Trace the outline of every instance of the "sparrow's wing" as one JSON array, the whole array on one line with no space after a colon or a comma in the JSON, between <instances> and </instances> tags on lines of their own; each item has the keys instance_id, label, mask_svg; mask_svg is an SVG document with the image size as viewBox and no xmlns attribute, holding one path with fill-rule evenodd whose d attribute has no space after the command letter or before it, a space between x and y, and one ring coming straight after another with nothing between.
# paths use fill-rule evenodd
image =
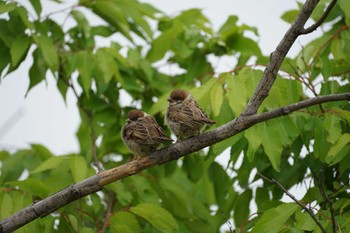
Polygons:
<instances>
[{"instance_id":1,"label":"sparrow's wing","mask_svg":"<svg viewBox=\"0 0 350 233\"><path fill-rule=\"evenodd\" d=\"M140 122L134 122L126 126L124 130L127 138L131 140L138 141L147 141L148 137L149 139L149 134L147 128Z\"/></svg>"},{"instance_id":2,"label":"sparrow's wing","mask_svg":"<svg viewBox=\"0 0 350 233\"><path fill-rule=\"evenodd\" d=\"M170 119L171 120L178 123L186 125L191 128L192 126L193 128L193 124L190 123L192 122L194 115L194 113L190 105L184 104L186 103L182 103L177 105L176 105L172 108L169 109L169 113L168 116Z\"/></svg>"},{"instance_id":3,"label":"sparrow's wing","mask_svg":"<svg viewBox=\"0 0 350 233\"><path fill-rule=\"evenodd\" d=\"M158 124L154 117L150 116L146 117L148 118L144 118L145 123L144 124L149 126L147 127L152 140L158 141L159 142L172 141L172 139L168 138L165 133L165 132Z\"/></svg>"},{"instance_id":4,"label":"sparrow's wing","mask_svg":"<svg viewBox=\"0 0 350 233\"><path fill-rule=\"evenodd\" d=\"M188 104L195 106L191 109L193 109L193 116L194 114L193 120L201 123L212 124L216 123L216 121L211 120L205 112L200 108L198 102L194 100L193 100Z\"/></svg>"}]
</instances>

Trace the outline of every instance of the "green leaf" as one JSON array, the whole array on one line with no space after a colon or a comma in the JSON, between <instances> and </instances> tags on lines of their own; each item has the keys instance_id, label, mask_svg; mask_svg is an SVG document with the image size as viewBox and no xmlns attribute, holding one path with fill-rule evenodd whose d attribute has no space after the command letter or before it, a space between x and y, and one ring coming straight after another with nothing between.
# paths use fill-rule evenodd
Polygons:
<instances>
[{"instance_id":1,"label":"green leaf","mask_svg":"<svg viewBox=\"0 0 350 233\"><path fill-rule=\"evenodd\" d=\"M40 0L30 0L31 3L38 17L39 19L41 14L42 8Z\"/></svg>"},{"instance_id":2,"label":"green leaf","mask_svg":"<svg viewBox=\"0 0 350 233\"><path fill-rule=\"evenodd\" d=\"M329 150L327 155L326 162L329 163L333 164L339 162L344 156L348 155L348 153L344 153L340 158L335 156L347 145L350 144L350 134L347 133L340 136L335 144L331 146L330 150Z\"/></svg>"},{"instance_id":3,"label":"green leaf","mask_svg":"<svg viewBox=\"0 0 350 233\"><path fill-rule=\"evenodd\" d=\"M146 57L149 61L154 62L159 60L163 58L165 54L171 47L177 37L183 30L182 25L179 23L174 23L172 27L168 30L164 32L157 38L152 42L151 48Z\"/></svg>"},{"instance_id":4,"label":"green leaf","mask_svg":"<svg viewBox=\"0 0 350 233\"><path fill-rule=\"evenodd\" d=\"M341 109L335 109L335 112L341 116L341 117L347 121L348 125L350 125L350 111L348 111Z\"/></svg>"},{"instance_id":5,"label":"green leaf","mask_svg":"<svg viewBox=\"0 0 350 233\"><path fill-rule=\"evenodd\" d=\"M18 7L17 3L13 2L11 3L5 4L1 3L0 6L0 14L2 14L6 12L9 12L17 8Z\"/></svg>"},{"instance_id":6,"label":"green leaf","mask_svg":"<svg viewBox=\"0 0 350 233\"><path fill-rule=\"evenodd\" d=\"M1 202L1 210L0 215L1 213L1 219L7 218L8 217L12 214L13 210L13 201L10 195L6 193L5 193Z\"/></svg>"},{"instance_id":7,"label":"green leaf","mask_svg":"<svg viewBox=\"0 0 350 233\"><path fill-rule=\"evenodd\" d=\"M173 232L173 231L178 229L179 227L177 223L173 217L168 211L161 207L151 204L145 203L141 203L134 207L131 207L130 210L133 213L143 218L153 225L156 228L160 231L164 233Z\"/></svg>"},{"instance_id":8,"label":"green leaf","mask_svg":"<svg viewBox=\"0 0 350 233\"><path fill-rule=\"evenodd\" d=\"M252 198L252 190L248 189L239 195L236 203L237 203L234 209L234 215L233 215L235 226L239 227L240 226L246 222L247 222L250 214L250 208L249 210L250 204L250 202Z\"/></svg>"},{"instance_id":9,"label":"green leaf","mask_svg":"<svg viewBox=\"0 0 350 233\"><path fill-rule=\"evenodd\" d=\"M337 3L340 7L342 11L343 11L346 18L346 20L349 24L350 20L350 2L346 0L339 0Z\"/></svg>"},{"instance_id":10,"label":"green leaf","mask_svg":"<svg viewBox=\"0 0 350 233\"><path fill-rule=\"evenodd\" d=\"M22 36L18 36L14 41L11 46L10 52L11 56L12 67L15 67L21 63L25 58L30 46L30 38L24 35L20 35Z\"/></svg>"},{"instance_id":11,"label":"green leaf","mask_svg":"<svg viewBox=\"0 0 350 233\"><path fill-rule=\"evenodd\" d=\"M8 184L19 187L19 189L30 194L32 194L41 198L43 198L47 197L50 193L50 188L54 188L50 186L49 186L41 180L34 178L29 178L27 179L22 181L18 181L8 182Z\"/></svg>"},{"instance_id":12,"label":"green leaf","mask_svg":"<svg viewBox=\"0 0 350 233\"><path fill-rule=\"evenodd\" d=\"M45 79L46 71L47 71L47 67L43 58L42 55L38 49L36 49L33 53L33 63L30 69L29 70L29 77L30 81L26 95L28 94L31 89Z\"/></svg>"},{"instance_id":13,"label":"green leaf","mask_svg":"<svg viewBox=\"0 0 350 233\"><path fill-rule=\"evenodd\" d=\"M313 231L317 229L318 227L315 221L311 218L309 214L305 212L297 211L296 214L296 224L295 224L297 228L302 230L305 231Z\"/></svg>"},{"instance_id":14,"label":"green leaf","mask_svg":"<svg viewBox=\"0 0 350 233\"><path fill-rule=\"evenodd\" d=\"M96 73L101 76L103 77L103 82L107 83L111 80L114 75L119 73L117 64L110 53L108 52L106 48L100 48L102 49L98 49L96 53L96 62L97 60L96 69Z\"/></svg>"},{"instance_id":15,"label":"green leaf","mask_svg":"<svg viewBox=\"0 0 350 233\"><path fill-rule=\"evenodd\" d=\"M291 215L295 213L299 208L299 206L295 203L284 203L286 204L281 204L280 206L273 208L265 212L258 221L255 226L251 232L252 233L278 233L282 228Z\"/></svg>"},{"instance_id":16,"label":"green leaf","mask_svg":"<svg viewBox=\"0 0 350 233\"><path fill-rule=\"evenodd\" d=\"M109 223L113 230L114 230L118 233L137 233L142 232L139 223L134 215L128 212L120 211L115 214L110 218Z\"/></svg>"},{"instance_id":17,"label":"green leaf","mask_svg":"<svg viewBox=\"0 0 350 233\"><path fill-rule=\"evenodd\" d=\"M226 97L231 108L234 113L238 116L242 111L245 107L248 101L248 95L245 82L245 78L241 75L235 75L237 76L230 75L226 75L225 80L227 87Z\"/></svg>"},{"instance_id":18,"label":"green leaf","mask_svg":"<svg viewBox=\"0 0 350 233\"><path fill-rule=\"evenodd\" d=\"M288 23L290 23L290 24L294 22L295 19L299 12L299 10L292 10L285 12L281 17L281 19Z\"/></svg>"},{"instance_id":19,"label":"green leaf","mask_svg":"<svg viewBox=\"0 0 350 233\"><path fill-rule=\"evenodd\" d=\"M326 139L328 136L324 127L324 121L322 118L318 118L317 120L316 118L316 124L314 130L314 139L315 137L314 146L314 156L319 159L323 162L325 162L325 158L329 150L330 146L330 144Z\"/></svg>"},{"instance_id":20,"label":"green leaf","mask_svg":"<svg viewBox=\"0 0 350 233\"><path fill-rule=\"evenodd\" d=\"M248 156L251 161L254 157L254 153L256 152L260 145L262 145L266 154L268 157L273 167L277 171L279 171L281 158L283 147L283 140L287 141L288 136L286 133L284 138L281 137L279 125L275 121L274 123L268 122L262 122L245 131L245 136L248 140Z\"/></svg>"},{"instance_id":21,"label":"green leaf","mask_svg":"<svg viewBox=\"0 0 350 233\"><path fill-rule=\"evenodd\" d=\"M59 63L58 58L58 54L57 49L53 43L52 38L46 36L42 34L42 35L37 36L33 36L34 40L38 46L40 51L42 54L45 62L52 72L54 72L58 70L58 65Z\"/></svg>"},{"instance_id":22,"label":"green leaf","mask_svg":"<svg viewBox=\"0 0 350 233\"><path fill-rule=\"evenodd\" d=\"M72 16L73 16L77 23L79 28L82 32L85 38L89 38L91 36L90 29L91 31L89 23L85 16L82 12L75 10L73 10L70 12Z\"/></svg>"},{"instance_id":23,"label":"green leaf","mask_svg":"<svg viewBox=\"0 0 350 233\"><path fill-rule=\"evenodd\" d=\"M220 110L223 102L224 97L224 93L223 89L222 84L219 79L215 84L214 84L210 93L211 100L211 104L214 115L217 116L220 114Z\"/></svg>"},{"instance_id":24,"label":"green leaf","mask_svg":"<svg viewBox=\"0 0 350 233\"><path fill-rule=\"evenodd\" d=\"M72 173L74 181L77 182L78 182L86 178L88 165L85 158L79 155L70 155L69 158L69 167Z\"/></svg>"},{"instance_id":25,"label":"green leaf","mask_svg":"<svg viewBox=\"0 0 350 233\"><path fill-rule=\"evenodd\" d=\"M46 160L47 159L51 158L53 155L45 146L38 144L31 144L31 147L36 154L36 156L37 156L41 158Z\"/></svg>"},{"instance_id":26,"label":"green leaf","mask_svg":"<svg viewBox=\"0 0 350 233\"><path fill-rule=\"evenodd\" d=\"M0 78L3 71L8 65L10 62L11 61L10 50L0 38L0 52L1 56L0 63Z\"/></svg>"},{"instance_id":27,"label":"green leaf","mask_svg":"<svg viewBox=\"0 0 350 233\"><path fill-rule=\"evenodd\" d=\"M131 38L129 32L130 30L129 25L124 12L119 6L117 2L107 1L99 1L94 3L93 6L93 11L107 22L109 23L117 29L126 37L131 40Z\"/></svg>"},{"instance_id":28,"label":"green leaf","mask_svg":"<svg viewBox=\"0 0 350 233\"><path fill-rule=\"evenodd\" d=\"M80 72L80 81L82 86L85 93L85 94L89 95L90 89L92 82L92 74L93 72L95 59L94 58L91 54L85 51L81 52L80 52L78 56L78 65L77 63L79 74Z\"/></svg>"},{"instance_id":29,"label":"green leaf","mask_svg":"<svg viewBox=\"0 0 350 233\"><path fill-rule=\"evenodd\" d=\"M57 167L67 158L64 156L54 156L46 160L37 167L32 171L30 172L32 173L36 173L52 169Z\"/></svg>"},{"instance_id":30,"label":"green leaf","mask_svg":"<svg viewBox=\"0 0 350 233\"><path fill-rule=\"evenodd\" d=\"M333 144L337 141L341 134L341 130L340 119L336 114L327 114L326 113L324 122L323 124L325 128L326 131L328 132L327 141Z\"/></svg>"},{"instance_id":31,"label":"green leaf","mask_svg":"<svg viewBox=\"0 0 350 233\"><path fill-rule=\"evenodd\" d=\"M198 182L201 177L203 176L204 172L204 167L203 158L199 156L191 155L192 156L187 156L184 158L182 167L186 173L187 177L193 182Z\"/></svg>"},{"instance_id":32,"label":"green leaf","mask_svg":"<svg viewBox=\"0 0 350 233\"><path fill-rule=\"evenodd\" d=\"M99 35L104 37L108 37L112 35L113 34L113 30L109 27L108 26L98 25L100 26L91 27L91 34L94 35Z\"/></svg>"}]
</instances>

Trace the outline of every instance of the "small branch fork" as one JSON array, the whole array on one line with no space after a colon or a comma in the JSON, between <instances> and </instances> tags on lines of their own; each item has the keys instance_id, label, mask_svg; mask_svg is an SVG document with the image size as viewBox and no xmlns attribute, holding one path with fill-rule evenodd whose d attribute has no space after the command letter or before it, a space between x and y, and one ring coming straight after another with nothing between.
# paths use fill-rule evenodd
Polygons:
<instances>
[{"instance_id":1,"label":"small branch fork","mask_svg":"<svg viewBox=\"0 0 350 233\"><path fill-rule=\"evenodd\" d=\"M264 74L254 94L240 116L225 124L213 130L174 144L156 151L149 156L138 159L109 170L99 172L98 174L79 182L29 206L9 217L0 221L0 233L13 231L30 222L39 217L43 217L76 200L100 190L106 185L129 176L134 175L147 168L166 163L199 150L233 136L243 131L260 122L286 115L298 110L318 104L333 101L350 101L350 93L320 96L260 114L256 114L258 109L268 94L276 78L278 70L287 53L299 35L308 33L316 29L324 20L334 5L330 4L323 16L320 19L311 29L303 29L306 22L319 1L320 0L307 0L301 10L299 14L275 50L271 55L270 60L264 72ZM320 226L321 230L324 227Z\"/></svg>"}]
</instances>

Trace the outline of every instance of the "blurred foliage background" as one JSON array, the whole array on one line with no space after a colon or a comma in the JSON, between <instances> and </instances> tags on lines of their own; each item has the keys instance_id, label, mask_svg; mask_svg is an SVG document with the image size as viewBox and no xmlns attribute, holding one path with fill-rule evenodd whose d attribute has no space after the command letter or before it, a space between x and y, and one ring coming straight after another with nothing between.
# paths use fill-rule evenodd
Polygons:
<instances>
[{"instance_id":1,"label":"blurred foliage background","mask_svg":"<svg viewBox=\"0 0 350 233\"><path fill-rule=\"evenodd\" d=\"M80 147L79 153L54 155L42 145L34 144L30 148L14 151L0 150L0 219L5 218L28 205L72 184L95 174L98 169L108 169L128 162L132 156L121 140L120 131L128 111L136 107L155 116L162 127L169 92L176 88L189 90L208 114L218 122L213 128L224 124L238 116L252 95L262 75L262 71L267 64L269 56L262 53L257 42L259 37L257 29L248 25L238 23L238 17L233 15L217 30L213 29L207 17L198 9L190 9L173 16L166 15L151 5L134 0L81 0L67 11L57 12L75 21L75 25L69 28L54 21L50 15L42 15L42 3L37 0L30 0L36 15L28 14L28 9L14 1L0 2L0 66L1 78L14 71L31 55L33 60L27 77L30 81L27 93L50 74L57 80L57 89L65 100L68 89L74 90L80 112L81 124L76 134ZM322 225L331 233L333 218L337 224L337 230L344 232L350 231L349 173L350 169L350 107L348 101L327 103L259 124L237 135L204 150L109 185L99 192L77 201L42 219L38 219L22 228L18 232L193 232L246 232L291 232L320 231L314 220L295 203L282 203L284 192L277 186L263 179L259 174L275 180L287 189L298 187L306 189L306 194L300 201L311 208ZM264 112L319 95L349 92L350 56L350 3L345 0L339 0L322 26L323 35L303 46L296 57L285 59L274 86L258 112ZM222 58L230 55L235 68L218 74L209 57ZM316 21L322 15L329 0L322 0L311 17ZM230 161L224 167L214 160L223 153L230 153ZM291 24L300 9L292 9L281 18ZM180 71L173 74L162 73L161 65L171 65ZM89 22L89 13L101 18L103 23L96 25ZM109 39L109 46L101 46L97 41L102 38ZM129 105L122 104L125 94L133 100ZM129 46L123 46L120 40L128 41Z\"/></svg>"}]
</instances>

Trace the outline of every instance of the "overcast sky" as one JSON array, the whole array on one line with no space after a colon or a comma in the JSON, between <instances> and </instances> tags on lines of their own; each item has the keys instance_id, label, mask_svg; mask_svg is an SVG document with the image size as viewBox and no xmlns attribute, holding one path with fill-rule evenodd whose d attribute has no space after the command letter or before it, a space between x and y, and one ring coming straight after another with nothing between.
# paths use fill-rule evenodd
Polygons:
<instances>
[{"instance_id":1,"label":"overcast sky","mask_svg":"<svg viewBox=\"0 0 350 233\"><path fill-rule=\"evenodd\" d=\"M31 56L27 56L28 61L21 65L18 71L15 72L3 79L0 84L0 149L17 149L26 147L31 143L39 143L44 145L56 154L60 154L78 151L78 145L75 137L75 133L79 124L79 117L76 105L76 100L71 91L68 92L67 99L67 103L65 103L56 88L55 81L52 77L47 77L47 82L43 82L39 85L32 89L27 98L25 95L29 82L28 71L31 65ZM209 18L215 29L218 29L225 21L229 15L237 15L242 23L257 27L260 35L259 43L264 54L270 54L278 44L284 34L288 30L289 25L281 20L280 16L287 10L296 8L296 2L291 0L187 0L178 0L174 1L164 0L144 0L170 15L177 15L180 11L194 7L202 9L205 15ZM46 6L43 11L46 13L60 9L70 5L74 1L67 1L66 6L58 6L47 1L42 1ZM292 53L293 54L300 49L300 43L295 44ZM22 0L23 4L27 4L28 1Z\"/></svg>"}]
</instances>

